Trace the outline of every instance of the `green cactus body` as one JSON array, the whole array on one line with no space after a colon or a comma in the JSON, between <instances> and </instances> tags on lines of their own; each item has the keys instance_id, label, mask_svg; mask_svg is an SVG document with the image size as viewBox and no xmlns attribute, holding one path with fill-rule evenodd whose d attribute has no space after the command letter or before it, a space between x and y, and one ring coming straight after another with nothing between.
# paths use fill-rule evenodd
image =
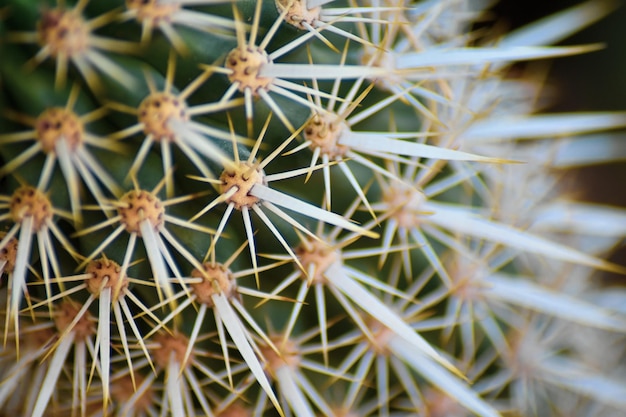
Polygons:
<instances>
[{"instance_id":1,"label":"green cactus body","mask_svg":"<svg viewBox=\"0 0 626 417\"><path fill-rule=\"evenodd\" d=\"M458 0L244 0L60 1L54 5L14 0L0 8L0 279L0 415L49 416L392 416L617 415L626 408L626 382L620 360L626 326L623 291L612 292L593 283L592 271L626 272L603 258L625 236L625 210L565 200L556 171L571 164L590 165L624 158L611 150L619 138L606 134L589 153L590 132L625 127L625 113L539 114L540 83L522 75L527 61L591 52L595 46L552 46L611 11L609 1L588 1L512 33L493 36L472 26L490 15L483 3Z\"/></svg>"}]
</instances>

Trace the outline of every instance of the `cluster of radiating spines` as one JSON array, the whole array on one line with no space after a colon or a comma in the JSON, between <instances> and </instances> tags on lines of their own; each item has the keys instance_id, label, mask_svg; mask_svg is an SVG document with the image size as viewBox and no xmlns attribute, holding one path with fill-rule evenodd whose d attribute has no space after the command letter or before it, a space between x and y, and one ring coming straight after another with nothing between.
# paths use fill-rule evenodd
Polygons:
<instances>
[{"instance_id":1,"label":"cluster of radiating spines","mask_svg":"<svg viewBox=\"0 0 626 417\"><path fill-rule=\"evenodd\" d=\"M472 11L456 11L459 2L453 0L439 2L427 1L410 8L403 7L403 1L375 2L379 5L395 6L391 10L381 11L377 16L388 22L393 21L394 25L357 22L359 37L376 46L362 46L360 53L360 64L387 70L381 77L372 77L378 88L397 94L404 92L403 100L413 106L420 116L446 131L450 128L458 128L463 125L450 124L438 115L442 108L444 112L467 112L466 102L458 98L467 92L462 89L457 90L453 84L459 85L471 79L489 76L493 67L502 68L515 61L541 59L548 57L581 52L586 48L570 47L534 47L535 43L512 43L496 47L492 45L481 45L482 36L468 31L455 32L455 21L459 19L478 18ZM582 16L592 22L597 16L597 10ZM442 33L435 29L439 23L446 28ZM549 45L550 41L540 44Z\"/></svg>"},{"instance_id":2,"label":"cluster of radiating spines","mask_svg":"<svg viewBox=\"0 0 626 417\"><path fill-rule=\"evenodd\" d=\"M216 398L206 393L206 382L201 382L199 376L220 385L229 392L233 390L233 373L242 372L236 369L231 373L231 361L223 331L224 325L241 353L276 407L280 408L256 355L247 333L235 310L262 335L260 328L237 300L240 293L262 298L263 293L238 287L234 282L235 277L253 274L252 270L232 273L227 269L244 246L223 265L213 261L200 264L201 270L194 270L182 284L189 286L175 297L190 295L173 313L162 319L158 310L172 301L146 306L143 297L156 298L156 289L147 280L128 278L120 264L105 257L89 262L83 274L54 278L53 283L68 286L65 290L30 306L28 314L35 321L23 326L19 334L11 331L10 338L22 339L22 351L11 350L7 360L16 359L17 364L8 368L8 378L0 391L0 405L11 406L10 396L20 384L9 384L16 378L33 378L33 392L18 393L33 400L24 402L28 408L19 411L35 416L42 416L50 407L49 402L70 386L72 402L56 401L54 407L80 409L83 413L98 404L105 410L130 413L135 416L152 409L161 401L159 408L169 409L174 416L192 413L197 401L206 415L210 415ZM214 308L226 371L211 371L202 360L220 355L199 348L199 331L207 307ZM178 331L164 327L173 320L175 329L180 321L179 313L193 301L201 305L191 338ZM50 328L50 335L34 344L30 335ZM97 316L90 314L90 304L98 303ZM31 368L40 361L46 364L35 373ZM73 362L67 358L73 348L75 353ZM163 398L155 397L156 390L163 391ZM43 310L49 303L53 306L51 312ZM124 394L117 382L129 389ZM269 340L266 335L259 340ZM90 361L86 356L87 351L91 356Z\"/></svg>"},{"instance_id":3,"label":"cluster of radiating spines","mask_svg":"<svg viewBox=\"0 0 626 417\"><path fill-rule=\"evenodd\" d=\"M198 180L213 184L217 189L219 195L194 216L192 220L204 215L220 203L225 203L227 207L219 223L209 252L213 251L227 224L229 218L234 210L241 211L245 231L250 251L252 266L257 269L256 249L251 217L253 211L270 231L293 260L298 263L300 262L281 232L266 214L272 213L294 228L304 233L311 234L309 230L283 209L289 210L363 235L376 238L377 234L354 223L342 216L324 209L305 201L293 197L270 186L273 182L303 175L309 172L309 168L294 169L269 175L265 174L264 168L278 157L293 140L302 128L294 133L262 160L257 160L257 155L270 121L268 118L251 151L245 160L241 159L235 139L233 135L232 158L224 161L224 169L218 179L198 178Z\"/></svg>"},{"instance_id":4,"label":"cluster of radiating spines","mask_svg":"<svg viewBox=\"0 0 626 417\"><path fill-rule=\"evenodd\" d=\"M9 40L26 43L36 43L40 48L36 55L28 62L29 67L33 67L48 59L55 61L56 67L56 85L60 86L65 83L68 73L68 68L70 63L76 68L92 90L102 91L102 85L97 72L101 72L116 80L128 88L132 88L134 84L132 76L120 65L101 52L129 53L137 49L137 45L131 42L98 36L94 31L115 20L119 12L114 10L89 20L82 15L89 0L80 0L72 7L68 7L64 1L59 1L56 7L43 11L35 31L9 34Z\"/></svg>"},{"instance_id":5,"label":"cluster of radiating spines","mask_svg":"<svg viewBox=\"0 0 626 417\"><path fill-rule=\"evenodd\" d=\"M175 26L182 26L213 34L220 33L226 36L232 36L236 23L231 19L194 10L185 9L185 6L192 6L213 5L234 2L231 0L126 0L126 9L122 14L122 20L134 19L142 26L141 41L144 45L150 41L153 31L158 29L163 33L178 53L188 53L188 47L184 39L176 30Z\"/></svg>"},{"instance_id":6,"label":"cluster of radiating spines","mask_svg":"<svg viewBox=\"0 0 626 417\"><path fill-rule=\"evenodd\" d=\"M364 191L365 186L359 182L347 163L351 161L377 174L394 179L400 179L397 175L382 164L375 162L375 158L385 161L395 161L399 163L413 165L418 158L429 161L434 160L444 164L448 161L460 161L498 164L512 162L503 159L486 157L456 150L443 146L434 146L426 143L430 137L438 133L429 132L429 123L425 123L424 130L420 132L402 131L390 122L386 130L378 126L376 130L372 129L363 130L356 127L359 123L368 123L372 117L379 117L381 113L392 115L397 104L406 96L408 90L385 98L373 104L364 105L363 101L375 85L371 84L363 91L359 92L365 80L361 78L354 82L339 106L335 98L329 99L324 109L313 111L303 130L304 143L294 149L291 153L308 148L312 151L311 172L320 159L323 163L323 169L326 201L330 207L331 195L331 186L330 163L337 163L345 178L370 212L375 217ZM318 108L323 108L320 97L313 97ZM340 80L336 80L333 87L333 92L339 91ZM318 86L315 79L313 86Z\"/></svg>"},{"instance_id":7,"label":"cluster of radiating spines","mask_svg":"<svg viewBox=\"0 0 626 417\"><path fill-rule=\"evenodd\" d=\"M370 78L384 75L386 70L368 65L351 65L339 64L321 65L275 62L280 58L300 48L313 37L322 37L321 31L331 28L336 29L332 25L322 24L314 27L307 23L309 31L273 51L269 50L270 44L284 19L293 23L293 7L307 8L305 1L280 2L277 3L281 14L259 42L258 37L262 3L257 3L251 27L248 34L236 7L234 11L237 25L237 46L227 55L223 67L213 67L214 71L226 74L231 83L220 102L227 101L237 92L243 93L246 117L248 121L248 129L250 133L253 116L253 99L259 97L292 133L295 129L292 123L270 93L278 95L313 110L322 110L316 104L301 97L302 93L317 97L333 98L333 94L315 89L289 80L337 80L337 71L341 71L342 78L351 79L362 77ZM359 13L375 10L364 7ZM341 16L340 20L349 18Z\"/></svg>"},{"instance_id":8,"label":"cluster of radiating spines","mask_svg":"<svg viewBox=\"0 0 626 417\"><path fill-rule=\"evenodd\" d=\"M481 415L498 415L491 407L478 397L466 386L455 367L429 345L411 326L411 320L399 313L398 306L390 306L389 300L395 298L400 300L398 304L409 308L408 316L415 315L421 311L414 303L417 295L432 274L420 280L416 289L404 291L398 289L398 279L385 282L363 270L350 264L352 259L371 258L381 254L380 248L345 250L354 240L354 234L338 239L340 230L336 229L325 235L321 223L317 231L318 240L305 237L296 249L305 272L297 270L283 281L273 292L277 294L299 280L297 298L286 326L286 332L291 332L310 303L315 306L319 323L320 351L327 364L330 349L335 349L339 346L350 346L362 340L367 342L357 347L344 360L337 374L344 375L356 365L354 382L350 387L344 406L353 406L364 387L369 385L373 374L380 374L376 385L379 397L378 406L385 416L389 410L390 392L388 372L381 368L391 353L399 364L408 361L410 367L437 388L445 392L465 407ZM332 341L328 340L329 321L327 317L327 308L335 304L327 299L326 292L330 292L352 322L356 332ZM371 367L374 353L380 353L375 373ZM419 393L416 383L412 382L408 387L413 387L411 393ZM419 304L419 308L426 309L430 304ZM402 376L406 377L408 371L399 371ZM314 295L308 296L309 289L314 290ZM360 355L365 356L358 366ZM405 249L394 247L390 251ZM412 365L415 360L421 365ZM444 296L432 301L440 301Z\"/></svg>"},{"instance_id":9,"label":"cluster of radiating spines","mask_svg":"<svg viewBox=\"0 0 626 417\"><path fill-rule=\"evenodd\" d=\"M230 269L232 264L247 245L246 242L223 263L216 262L215 251L211 251L211 259L204 262L191 272L189 277L183 278L183 287L180 292L174 295L173 299L182 300L148 335L158 332L160 328L183 314L188 307L193 304L197 311L186 348L182 353L180 363L185 364L189 362L192 351L197 342L202 328L206 328L205 319L207 311L212 309L227 378L230 389L234 389L229 346L226 337L227 333L252 374L276 408L280 410L280 405L265 373L263 365L259 358L259 349L247 327L253 329L255 337L271 345L268 337L242 302L242 294L266 300L272 296L261 291L240 286L235 281L239 278L260 273L256 268L234 272ZM261 269L272 269L277 265L269 265ZM272 297L280 300L281 297ZM261 360L265 360L261 355Z\"/></svg>"},{"instance_id":10,"label":"cluster of radiating spines","mask_svg":"<svg viewBox=\"0 0 626 417\"><path fill-rule=\"evenodd\" d=\"M453 106L433 101L429 109L439 120L440 124L433 127L440 133L432 138L437 145L458 147L462 150L493 156L511 157L510 152L519 150L506 144L522 139L550 138L556 135L575 135L596 130L618 128L625 124L621 115L608 113L546 114L532 115L544 109L540 94L546 76L545 69L527 66L518 78L506 72L510 61L494 61L487 63L478 58L476 64L457 62L455 71L468 71L467 76L450 78L443 84L432 84L433 91L446 97L455 97L463 106ZM487 45L497 44L497 48L466 48L467 52L480 54L480 50L538 50L550 51L547 46L563 41L583 27L593 24L612 10L611 2L595 2L587 1L530 25L493 39L485 39ZM558 23L578 21L576 28ZM568 126L566 131L556 129L564 125Z\"/></svg>"},{"instance_id":11,"label":"cluster of radiating spines","mask_svg":"<svg viewBox=\"0 0 626 417\"><path fill-rule=\"evenodd\" d=\"M38 155L45 154L45 163L40 169L38 184L39 189L46 189L57 169L61 171L67 185L73 220L79 224L82 220L81 205L81 188L84 183L98 203L103 204L107 191L113 195L120 195L120 187L111 175L90 151L90 147L98 148L113 152L121 152L120 146L113 141L91 134L86 125L103 117L106 111L102 108L79 116L74 110L79 91L77 83L72 89L64 107L49 107L35 117L31 115L16 114L12 116L20 122L31 127L33 130L0 135L0 142L6 146L16 143L34 141L34 143L5 164L0 170L0 177L15 173ZM106 191L101 189L103 184Z\"/></svg>"},{"instance_id":12,"label":"cluster of radiating spines","mask_svg":"<svg viewBox=\"0 0 626 417\"><path fill-rule=\"evenodd\" d=\"M126 179L138 176L152 145L159 145L162 162L163 174L166 179L166 197L171 198L174 194L174 176L169 174L171 169L178 161L173 160L173 146L180 150L205 178L216 178L215 174L203 158L207 158L217 164L221 164L225 158L222 149L206 137L231 141L232 134L212 126L194 121L191 117L226 111L243 103L241 97L216 103L207 103L191 106L187 104L188 98L201 86L206 83L214 71L206 69L179 92L175 91L174 80L176 65L176 57L172 52L169 57L165 80L162 89L158 89L152 76L146 72L146 80L150 93L144 97L136 108L121 103L109 102L108 107L137 116L137 123L111 135L115 139L129 138L141 131L145 136L141 146L135 155ZM242 144L253 144L247 138L236 136L238 142Z\"/></svg>"},{"instance_id":13,"label":"cluster of radiating spines","mask_svg":"<svg viewBox=\"0 0 626 417\"><path fill-rule=\"evenodd\" d=\"M5 308L4 339L6 345L8 332L12 331L19 332L19 314L24 297L30 305L27 286L27 280L34 252L38 252L39 258L39 270L42 274L38 277L45 285L46 298L50 298L53 294L51 284L52 278L62 275L57 251L54 244L53 237L61 244L67 253L76 258L77 253L63 232L56 224L54 218L59 216L71 219L69 214L54 207L43 189L24 184L15 190L11 196L6 195L0 196L2 203L0 207L5 211L0 217L0 221L12 223L10 229L4 234L0 244L0 250L5 258L5 271L8 277L8 301ZM19 338L15 337L15 342L19 344Z\"/></svg>"},{"instance_id":14,"label":"cluster of radiating spines","mask_svg":"<svg viewBox=\"0 0 626 417\"><path fill-rule=\"evenodd\" d=\"M173 293L170 276L180 280L182 276L180 263L174 259L169 248L172 248L193 267L200 266L194 256L168 228L168 224L177 226L200 233L207 241L214 230L179 218L167 213L166 209L170 206L193 200L197 195L180 196L162 201L158 196L160 189L165 185L165 178L151 190L140 189L136 182L133 189L127 192L118 200L112 201L101 207L102 209L116 211L116 214L111 216L102 222L81 230L74 237L88 238L90 234L112 226L116 228L100 242L82 262L80 266L83 266L98 256L121 235L128 235L126 248L123 252L122 271L123 276L131 264L136 260L135 249L137 238L142 240L148 259L160 300L164 299L163 292L168 299Z\"/></svg>"},{"instance_id":15,"label":"cluster of radiating spines","mask_svg":"<svg viewBox=\"0 0 626 417\"><path fill-rule=\"evenodd\" d=\"M337 50L335 46L320 32L324 31L333 33L345 38L370 47L377 48L370 41L342 28L335 25L343 23L359 23L363 25L372 24L386 26L392 21L384 16L384 12L398 11L405 8L401 1L394 5L356 5L352 7L327 7L335 0L275 0L276 8L284 15L283 20L301 30L306 30L313 34L332 49Z\"/></svg>"},{"instance_id":16,"label":"cluster of radiating spines","mask_svg":"<svg viewBox=\"0 0 626 417\"><path fill-rule=\"evenodd\" d=\"M451 239L437 227L457 228L452 217L438 225L429 223L440 215L448 216L447 207L429 204L427 197L403 183L385 183L384 196L393 193L405 202L394 200L383 210L399 230L408 221L412 221L411 236L420 228L450 249L444 253L438 251L442 264L432 264L431 273L440 266L450 281L422 300L445 300L445 322L434 321L444 327L441 340L448 351L459 351L462 360L460 370L471 379L481 378L494 361L500 366L497 376L485 378L473 386L476 392L482 392L488 397L495 397L509 382L514 390L510 406L529 410L537 404L545 404L530 385L538 383L554 388L557 373L565 370L563 364L608 387L615 393L623 392L623 382L611 376L605 376L585 363L577 354L557 354L555 347L570 342L563 340L568 327L600 330L618 335L624 333L626 321L608 301L609 291L594 289L597 301L591 302L584 292L589 290L588 268L573 266L570 262L583 262L590 250L582 246L579 251L562 246L526 231L519 235L520 231L493 220L481 219L475 214L464 218L462 223L470 228L462 232L466 241ZM547 344L524 343L511 345L511 340L525 340L527 327L540 331L548 326L554 340ZM531 268L522 262L517 263L518 274L502 271L519 253L513 240L520 244L535 242L523 250L531 261ZM519 171L513 181L521 188L538 189L529 185L538 167L532 169ZM600 403L621 404L618 396L604 395L594 390L587 390L585 395ZM542 207L534 207L532 197L522 217L532 220ZM563 390L579 394L586 390L581 384L570 384ZM587 211L589 222L606 213L600 209L594 213ZM532 174L522 180L523 185L519 184L523 172ZM418 328L430 328L426 322L421 322ZM486 345L490 346L488 353L480 354ZM572 218L569 225L575 225L578 219ZM510 329L520 329L521 334L514 336L515 331ZM524 347L525 352L516 352L519 347ZM461 214L460 207L456 206L456 214ZM478 221L475 228L471 227L472 221ZM544 357L536 362L530 358ZM568 239L568 246L572 246L572 239ZM616 267L606 263L607 268ZM428 247L422 243L420 249Z\"/></svg>"},{"instance_id":17,"label":"cluster of radiating spines","mask_svg":"<svg viewBox=\"0 0 626 417\"><path fill-rule=\"evenodd\" d=\"M378 175L378 181L382 190L378 201L372 203L372 208L384 221L381 248L390 248L393 243L397 242L405 246L413 244L418 246L445 285L451 287L452 281L442 262L440 251L434 250L432 244L434 240L459 253L468 253L468 249L456 239L454 235L461 235L468 239L476 239L489 242L493 245L504 245L509 251L509 257L500 257L499 263L494 263L491 267L500 267L506 264L520 252L538 255L551 259L609 270L619 270L620 268L584 252L553 241L520 228L524 226L507 223L494 218L491 212L480 213L473 205L454 204L441 200L439 196L450 190L465 184L465 176L454 173L446 176L440 176L434 179L415 166L400 167L396 164L388 163L389 169L398 175L400 179L388 179ZM410 251L404 250L402 257L405 271L411 276L411 266ZM479 255L467 256L471 259ZM386 259L381 256L381 263Z\"/></svg>"},{"instance_id":18,"label":"cluster of radiating spines","mask_svg":"<svg viewBox=\"0 0 626 417\"><path fill-rule=\"evenodd\" d=\"M509 392L508 398L497 400L502 408L515 409L526 415L537 413L550 413L552 409L571 410L571 404L567 404L567 398L578 397L580 406L586 413L590 410L601 410L598 415L616 415L614 410L619 409L624 405L623 395L625 391L620 368L616 373L590 360L594 355L580 350L582 344L573 343L570 335L574 333L587 337L593 334L604 337L609 344L597 343L595 349L610 357L611 351L610 343L623 338L623 334L615 338L616 334L578 326L559 319L529 312L517 315L512 310L509 319L513 319L514 327L510 327L502 335L506 340L506 349L500 351L490 348L479 353L468 370L468 374L478 376L473 388L483 393L486 397L495 398L501 396L502 389ZM545 397L544 392L552 392L551 398ZM561 381L562 376L572 376Z\"/></svg>"},{"instance_id":19,"label":"cluster of radiating spines","mask_svg":"<svg viewBox=\"0 0 626 417\"><path fill-rule=\"evenodd\" d=\"M0 238L0 269L8 275L9 290L3 323L4 343L22 343L15 351L16 367L0 361L8 376L0 386L0 407L15 404L14 398L25 399L22 414L41 416L63 393L72 393L60 406L79 410L138 415L167 410L173 415L202 414L222 416L260 414L268 408L291 411L297 415L387 415L396 410L444 415L449 401L482 416L497 416L492 401L510 383L512 402L521 401L532 379L553 385L563 367L524 362L530 355L510 332L512 328L544 330L532 314L623 334L624 322L610 311L520 274L512 277L499 271L521 252L601 269L617 269L595 257L528 232L494 212L478 213L473 205L450 205L440 196L477 178L477 172L498 173L505 158L517 159L515 154L490 153L498 158L480 157L470 138L485 136L496 121L474 122L474 108L453 105L449 98L459 70L448 66L569 54L575 49L519 49L512 43L493 54L486 48L469 48L454 56L441 52L422 52L419 45L400 41L419 37L420 31L406 32L415 15L392 1L352 12L324 10L326 1L276 1L281 15L257 47L261 1L248 28L234 8L237 47L227 56L224 67L210 66L178 94L174 87L174 54L170 59L162 92L147 78L150 93L135 110L117 103L109 106L136 115L139 123L114 135L118 139L141 132L146 136L131 164L129 179L139 175L152 143L160 142L164 180L150 191L137 186L125 193L91 157L85 144L118 151L119 143L87 136L84 125L102 115L102 110L79 117L72 111L77 90L71 94L66 107L48 110L30 123L35 130L5 138L15 141L36 139L34 145L0 171L11 174L38 152L47 154L38 187L24 186L5 198L3 219L14 223ZM270 125L269 117L255 142L192 120L192 116L226 110L243 102L251 133L254 97L260 97L293 134L263 156L264 137ZM397 36L385 51L376 50L359 65L346 65L347 53L342 54L339 65L279 64L273 62L315 36L325 41L325 29L366 45ZM177 197L172 179L172 143L179 148L218 195L189 221L167 214L167 207L196 199L198 195ZM205 22L183 12L182 6L209 2L129 2L126 16L141 20L145 34L158 27L180 52L184 44L171 25ZM115 230L80 258L55 224L53 214L78 223L86 206L81 204L79 175L108 219L78 230L74 237L83 242L98 230L113 226ZM324 174L326 208L306 202L273 188L274 181L310 174L319 168ZM426 119L420 133L406 133L391 122L378 132L357 127L383 110L405 104ZM224 73L233 84L219 102L189 107L185 101L213 72ZM280 335L243 301L242 294L291 306ZM337 165L358 198L343 217L330 211L332 165ZM259 266L251 212L257 215L281 245L284 253L264 255L278 263ZM289 152L311 148L311 166L269 174L264 172L301 135L305 143ZM247 242L222 263L217 262L232 211L241 211ZM55 209L44 193L57 161L68 186L73 215ZM345 387L343 400L333 402L310 382L303 370L320 370ZM298 102L312 111L310 119L297 130L271 97L270 92ZM282 19L309 32L273 53L265 52ZM152 277L129 279L126 272L137 260L136 238L143 239ZM168 223L190 229L208 253L202 260L169 230ZM82 274L63 275L49 231L79 264ZM543 137L553 132L557 117L538 124L518 124L509 136L512 140L533 130ZM343 71L355 81L346 96L339 97L340 80L326 93L317 82ZM458 361L434 348L419 334L424 330L441 330L444 347L462 357ZM377 77L394 92L390 97L364 107L369 91L380 83L364 85ZM352 160L373 171L375 180L370 194L348 166ZM195 223L223 202L227 208L213 230ZM123 235L129 238L116 263L102 254ZM369 249L348 247L362 235L376 237L381 233L383 242ZM360 36L349 36L333 25L353 18L361 30ZM251 269L232 270L233 261L249 245ZM494 361L500 361L498 378L489 376L469 390L466 379L476 382ZM425 21L438 20L445 10L431 2L423 6ZM361 203L374 219L360 226L350 221ZM286 212L284 208L320 221L315 232ZM301 242L294 244L270 214L297 231ZM459 123L447 113L473 114L458 132L446 129ZM442 67L443 82L426 83L430 66ZM624 119L596 117L597 129L618 126ZM32 373L32 388L19 388L8 382ZM258 390L258 399L243 406L237 401L246 390ZM214 313L216 334L203 334L209 308ZM216 146L204 136L231 141L232 154ZM310 313L316 329L294 338ZM415 253L426 259L428 267L416 277ZM39 267L42 276L27 286L28 267ZM237 278L255 276L256 290L236 283ZM451 161L459 161L460 168L445 176L438 173ZM283 278L274 269L290 261L294 271ZM260 275L273 277L274 289L261 290ZM46 287L42 300L28 296L38 284ZM213 383L228 394L221 399L207 387ZM332 329L338 321L350 328L338 336ZM288 78L311 79L310 87L291 83ZM204 349L206 339L218 340L219 349ZM394 58L393 77L386 78L390 68L382 59ZM428 318L441 304L446 311L442 317ZM30 255L36 233L39 260ZM506 196L484 195L486 205ZM586 389L573 383L567 388L579 393ZM364 401L375 386L375 401ZM470 86L483 87L477 74ZM303 343L319 337L319 343L309 347ZM241 144L253 147L243 157ZM438 288L422 294L428 283ZM43 328L41 340L30 337ZM469 153L450 149L460 144ZM365 259L363 265L352 264L352 259ZM158 198L164 186L167 200ZM588 376L603 379L586 368ZM244 99L232 99L239 90ZM160 300L147 306L145 299ZM611 388L624 389L617 381Z\"/></svg>"},{"instance_id":20,"label":"cluster of radiating spines","mask_svg":"<svg viewBox=\"0 0 626 417\"><path fill-rule=\"evenodd\" d=\"M57 294L45 297L40 301L35 295L29 300L28 307L20 319L22 326L19 330L8 333L10 339L19 340L20 349L10 349L6 352L15 362L15 367L11 367L3 380L3 388L0 394L0 406L10 407L11 395L18 395L22 401L20 414L41 416L51 409L50 402L67 392L69 401L62 401L60 406L85 411L92 408L94 403L107 409L111 396L110 390L112 369L129 377L136 388L135 375L138 359L132 352L139 349L152 366L151 355L142 335L144 327L156 325L160 320L142 300L129 289L131 284L137 292L139 287L146 287L143 296L149 291L155 292L154 286L145 280L127 277L118 263L104 256L87 264L83 273L67 276L58 275L49 282L60 288ZM10 383L16 378L32 381L27 385L33 389L19 389L19 384ZM97 313L92 313L90 306L94 303L98 304ZM44 283L34 282L28 285L33 286ZM139 312L140 319L135 315Z\"/></svg>"}]
</instances>

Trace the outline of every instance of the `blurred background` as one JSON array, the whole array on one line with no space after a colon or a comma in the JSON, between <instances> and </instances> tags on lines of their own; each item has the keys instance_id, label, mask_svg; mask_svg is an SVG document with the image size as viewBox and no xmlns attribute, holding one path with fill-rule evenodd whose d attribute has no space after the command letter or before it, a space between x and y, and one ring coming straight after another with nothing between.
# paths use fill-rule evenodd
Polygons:
<instances>
[{"instance_id":1,"label":"blurred background","mask_svg":"<svg viewBox=\"0 0 626 417\"><path fill-rule=\"evenodd\" d=\"M616 9L611 14L592 26L581 31L563 43L569 45L591 43L601 43L605 45L604 49L592 53L562 58L553 62L549 77L548 84L555 89L554 104L551 111L626 111L626 4L622 1L615 1ZM582 170L580 181L594 184L593 188L586 191L590 199L626 206L626 159L621 163ZM512 29L582 2L572 0L527 0L522 2L514 0L501 0L493 9Z\"/></svg>"},{"instance_id":2,"label":"blurred background","mask_svg":"<svg viewBox=\"0 0 626 417\"><path fill-rule=\"evenodd\" d=\"M553 62L548 76L548 86L554 90L553 103L549 111L626 111L626 1L612 1L616 9L603 19L566 40L563 44L570 45L593 43L602 43L606 48L589 54L560 58ZM626 154L620 162L574 170L566 176L569 183L581 193L581 197L589 201L626 207ZM582 3L578 0L500 0L493 9L510 30L572 6ZM622 265L626 265L626 245L624 240L612 255L611 260ZM626 278L610 274L604 274L603 278L608 283L626 285ZM626 130L622 138L626 141Z\"/></svg>"}]
</instances>

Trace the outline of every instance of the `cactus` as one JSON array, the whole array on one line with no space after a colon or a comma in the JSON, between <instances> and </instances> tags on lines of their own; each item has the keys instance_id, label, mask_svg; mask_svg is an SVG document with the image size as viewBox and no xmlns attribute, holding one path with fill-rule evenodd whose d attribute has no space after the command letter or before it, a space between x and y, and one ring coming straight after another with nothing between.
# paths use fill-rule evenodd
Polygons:
<instances>
[{"instance_id":1,"label":"cactus","mask_svg":"<svg viewBox=\"0 0 626 417\"><path fill-rule=\"evenodd\" d=\"M0 338L0 415L47 416L467 416L619 415L626 406L626 383L621 362L626 331L625 292L601 287L592 278L599 270L624 274L626 269L603 258L625 236L626 211L571 199L560 178L567 168L610 162L620 158L611 129L626 127L625 112L552 113L543 111L542 82L530 62L595 51L596 45L553 46L612 11L612 2L590 0L507 34L475 29L488 15L488 2L455 0L310 0L238 1L231 0L61 1L53 5L13 0L0 9L0 70L2 121L0 136Z\"/></svg>"}]
</instances>

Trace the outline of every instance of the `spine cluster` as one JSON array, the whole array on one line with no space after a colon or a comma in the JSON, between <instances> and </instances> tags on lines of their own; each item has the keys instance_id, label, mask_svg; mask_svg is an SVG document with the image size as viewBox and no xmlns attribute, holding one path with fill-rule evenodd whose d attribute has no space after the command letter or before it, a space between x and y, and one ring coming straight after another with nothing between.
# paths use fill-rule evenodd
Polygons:
<instances>
[{"instance_id":1,"label":"spine cluster","mask_svg":"<svg viewBox=\"0 0 626 417\"><path fill-rule=\"evenodd\" d=\"M11 0L0 11L0 295L0 416L300 416L618 416L626 407L626 381L623 363L626 328L626 291L599 286L593 278L603 270L625 275L626 269L604 259L626 236L626 210L568 199L559 180L570 167L610 162L623 157L610 150L619 137L606 131L626 127L626 113L540 113L542 81L529 62L594 51L595 45L553 46L611 12L611 2L591 0L508 34L483 29L490 16L485 3L460 0L236 0L61 1L49 6Z\"/></svg>"}]
</instances>

